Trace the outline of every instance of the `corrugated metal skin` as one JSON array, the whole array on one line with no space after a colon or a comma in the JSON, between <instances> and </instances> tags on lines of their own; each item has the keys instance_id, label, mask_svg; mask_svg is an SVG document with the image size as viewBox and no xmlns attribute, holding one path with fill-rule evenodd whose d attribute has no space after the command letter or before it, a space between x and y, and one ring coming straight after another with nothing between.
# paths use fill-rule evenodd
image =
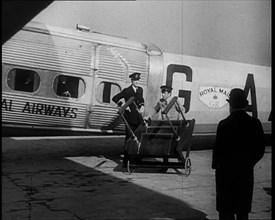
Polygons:
<instances>
[{"instance_id":1,"label":"corrugated metal skin","mask_svg":"<svg viewBox=\"0 0 275 220\"><path fill-rule=\"evenodd\" d=\"M128 49L117 46L111 46L94 43L92 38L89 40L72 39L70 35L55 33L54 30L51 34L50 29L42 33L28 30L19 31L18 33L2 46L2 62L7 64L30 67L40 69L83 75L89 75L93 73L93 69L96 68L95 76L99 79L110 81L121 81L123 84L129 82L129 74L133 72L141 72L141 77L140 84L147 85L149 66L149 57L145 52L144 48L141 44L139 49ZM37 103L41 103L41 98L36 98L31 95L25 95L21 97L13 93L9 94L5 93L3 98L9 99L13 99L13 108L16 108L17 114L7 111L3 112L2 118L3 122L25 123L32 125L62 126L81 127L85 126L85 121L87 105L70 101L62 101L43 97L43 104L61 106L69 106L73 108L78 108L78 115L76 119L63 117L57 117L37 114L23 113L22 109L27 101ZM108 127L112 129L114 119L118 117L116 108L109 105L107 106L100 103L92 103L92 112L89 118L90 127L100 129ZM124 123L115 124L115 130L125 130Z\"/></svg>"},{"instance_id":2,"label":"corrugated metal skin","mask_svg":"<svg viewBox=\"0 0 275 220\"><path fill-rule=\"evenodd\" d=\"M148 69L148 57L144 52L133 50L116 47L111 47L103 45L99 45L96 50L96 66L97 70L96 72L96 76L104 81L105 80L121 81L126 83L127 80L129 80L128 74L134 72L141 72L141 77L140 84L147 85L148 74L149 70ZM117 113L117 109L109 106L105 106L93 105L92 112L89 121L92 128L102 128L110 126L114 120L118 117ZM124 123L121 123L113 129L125 130Z\"/></svg>"},{"instance_id":3,"label":"corrugated metal skin","mask_svg":"<svg viewBox=\"0 0 275 220\"><path fill-rule=\"evenodd\" d=\"M106 129L110 130L111 129L115 130L124 131L125 130L125 126L121 119L117 113L118 109L115 107L94 106L92 112L90 119L90 126L91 128Z\"/></svg>"},{"instance_id":4,"label":"corrugated metal skin","mask_svg":"<svg viewBox=\"0 0 275 220\"><path fill-rule=\"evenodd\" d=\"M148 55L144 52L116 47L110 47L101 45L96 48L97 53L96 62L97 69L98 69L96 73L98 77L111 80L111 79L121 81L126 81L128 78L128 74L135 72L140 72L141 74L140 84L146 85L147 83L149 71L149 59Z\"/></svg>"},{"instance_id":5,"label":"corrugated metal skin","mask_svg":"<svg viewBox=\"0 0 275 220\"><path fill-rule=\"evenodd\" d=\"M14 123L32 125L52 126L56 127L65 126L84 128L85 124L85 120L87 112L87 105L80 103L75 103L61 100L46 98L44 96L42 101L40 97L35 97L31 95L20 94L12 93L8 93L6 92L2 94L2 103L3 99L12 100L12 111L7 111L2 107L2 123ZM33 103L40 103L45 105L58 106L67 108L77 108L77 118L70 118L68 114L67 117L54 116L46 115L43 109L43 114L38 114L27 112L23 112L24 107L26 104L26 102L30 102L31 107ZM67 113L70 114L70 112Z\"/></svg>"},{"instance_id":6,"label":"corrugated metal skin","mask_svg":"<svg viewBox=\"0 0 275 220\"><path fill-rule=\"evenodd\" d=\"M67 38L72 38L77 39L82 41L93 42L97 44L115 46L117 46L125 48L129 48L135 50L146 51L146 47L153 48L149 45L145 45L139 42L127 39L128 38L117 36L112 36L108 34L93 32L84 32L76 30L59 27L48 25L42 23L31 21L23 28L25 30L42 33L61 36Z\"/></svg>"},{"instance_id":7,"label":"corrugated metal skin","mask_svg":"<svg viewBox=\"0 0 275 220\"><path fill-rule=\"evenodd\" d=\"M92 44L88 42L67 38L45 34L26 31L20 31L2 46L2 62L10 64L50 70L78 74L85 74L87 75L91 73L91 63L93 63L92 56L94 48Z\"/></svg>"},{"instance_id":8,"label":"corrugated metal skin","mask_svg":"<svg viewBox=\"0 0 275 220\"><path fill-rule=\"evenodd\" d=\"M101 45L96 48L96 66L97 70L96 75L100 78L111 80L121 81L125 81L125 79L127 72L127 68L125 65L115 52L112 47L104 46L105 45Z\"/></svg>"},{"instance_id":9,"label":"corrugated metal skin","mask_svg":"<svg viewBox=\"0 0 275 220\"><path fill-rule=\"evenodd\" d=\"M122 60L126 63L128 69L128 73L137 72L141 73L141 78L139 82L142 84L147 85L148 76L149 72L149 56L144 52L133 50L122 48L114 47L116 48L113 48L119 55ZM129 79L127 74L126 79Z\"/></svg>"}]
</instances>

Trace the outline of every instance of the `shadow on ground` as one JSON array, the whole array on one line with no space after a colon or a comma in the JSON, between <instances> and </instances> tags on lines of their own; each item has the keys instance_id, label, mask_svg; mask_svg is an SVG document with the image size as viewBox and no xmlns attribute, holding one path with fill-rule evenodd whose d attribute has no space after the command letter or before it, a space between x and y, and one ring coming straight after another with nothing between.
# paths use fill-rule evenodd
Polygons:
<instances>
[{"instance_id":1,"label":"shadow on ground","mask_svg":"<svg viewBox=\"0 0 275 220\"><path fill-rule=\"evenodd\" d=\"M122 178L118 178L64 158L59 159L45 160L32 160L10 161L2 162L2 219L34 219L38 220L42 219L64 219L68 220L73 219L170 219L206 220L206 214L193 208L183 201L170 197L140 186L133 183L130 175L122 175Z\"/></svg>"}]
</instances>

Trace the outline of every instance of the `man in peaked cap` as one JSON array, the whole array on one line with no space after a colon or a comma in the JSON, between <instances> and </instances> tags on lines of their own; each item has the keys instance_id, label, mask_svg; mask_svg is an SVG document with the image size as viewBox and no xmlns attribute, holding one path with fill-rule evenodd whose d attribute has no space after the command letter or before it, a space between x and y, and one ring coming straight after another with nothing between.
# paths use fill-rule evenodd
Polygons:
<instances>
[{"instance_id":1,"label":"man in peaked cap","mask_svg":"<svg viewBox=\"0 0 275 220\"><path fill-rule=\"evenodd\" d=\"M132 130L134 132L143 122L142 116L140 114L144 114L144 104L143 91L142 87L138 86L141 74L137 72L135 72L128 76L131 78L131 84L129 87L125 88L119 93L115 95L112 99L119 106L123 105L122 104L121 99L125 99L124 100L126 103L131 97L135 97L134 101L135 103L130 104L128 108L127 107L124 113L124 116ZM125 147L124 145L124 155L123 166L126 167L127 165L127 153L125 150L126 145ZM131 133L126 126L126 131L125 144L129 137L131 137Z\"/></svg>"},{"instance_id":2,"label":"man in peaked cap","mask_svg":"<svg viewBox=\"0 0 275 220\"><path fill-rule=\"evenodd\" d=\"M165 119L164 114L163 116L162 112L166 107L171 100L171 93L173 89L173 88L167 85L160 86L162 98L158 100L158 101L153 110L147 117L145 117L146 120L153 117L159 113L160 111L160 116L161 117L157 118L162 120ZM169 113L168 114L169 118L173 120L179 120L181 115L180 112L181 110L184 114L185 112L185 110L183 106L182 105L178 105L180 106L180 110L177 105L174 105L174 109L171 109Z\"/></svg>"},{"instance_id":3,"label":"man in peaked cap","mask_svg":"<svg viewBox=\"0 0 275 220\"><path fill-rule=\"evenodd\" d=\"M131 78L131 80L136 81L140 80L140 76L141 74L137 72L132 73L130 76L129 74L129 78Z\"/></svg>"},{"instance_id":4,"label":"man in peaked cap","mask_svg":"<svg viewBox=\"0 0 275 220\"><path fill-rule=\"evenodd\" d=\"M147 120L156 116L160 111L160 116L157 118L161 120L166 119L163 113L162 113L171 100L171 93L173 89L173 88L167 85L164 85L160 87L161 91L161 95L162 97L160 98L150 114L143 119ZM168 113L169 120L170 119L175 120L179 120L181 116L182 117L180 112L185 113L185 111L184 107L180 104L179 103L179 107L176 105L173 106ZM168 162L168 158L166 157L164 157L163 162L166 163ZM184 157L183 159L180 155L179 157L179 161L184 162ZM167 168L163 168L162 171L163 172L167 171Z\"/></svg>"},{"instance_id":5,"label":"man in peaked cap","mask_svg":"<svg viewBox=\"0 0 275 220\"><path fill-rule=\"evenodd\" d=\"M160 87L161 91L162 94L166 92L171 93L171 91L174 89L172 87L165 85L164 85Z\"/></svg>"},{"instance_id":6,"label":"man in peaked cap","mask_svg":"<svg viewBox=\"0 0 275 220\"><path fill-rule=\"evenodd\" d=\"M259 119L254 118L247 114L245 108L248 104L245 93L242 89L235 88L230 91L230 97L228 100L230 107L230 115L225 119L220 121L217 128L216 141L213 148L212 163L212 168L215 169L216 189L216 209L219 213L219 219L235 219L235 215L237 215L237 219L248 219L248 214L251 210L254 180L254 165L263 157L264 153L265 145L263 128Z\"/></svg>"}]
</instances>

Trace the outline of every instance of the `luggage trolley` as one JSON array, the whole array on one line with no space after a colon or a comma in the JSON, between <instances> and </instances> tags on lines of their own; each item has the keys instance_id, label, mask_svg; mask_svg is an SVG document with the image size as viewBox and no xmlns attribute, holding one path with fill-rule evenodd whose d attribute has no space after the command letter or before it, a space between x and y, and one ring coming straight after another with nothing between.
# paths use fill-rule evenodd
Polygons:
<instances>
[{"instance_id":1,"label":"luggage trolley","mask_svg":"<svg viewBox=\"0 0 275 220\"><path fill-rule=\"evenodd\" d=\"M177 168L186 170L185 171L184 175L189 176L191 172L191 166L190 151L194 127L195 123L195 119L190 120L186 120L182 112L181 113L183 120L169 120L168 113L174 104L178 105L177 98L175 95L166 107L162 113L166 116L166 120L156 120L148 122L148 125L145 121L136 131L132 131L123 115L124 112L128 105L135 101L133 96L119 109L118 113L121 114L123 120L131 133L131 137L126 141L125 150L127 153L126 157L127 163L127 170L130 175L136 167L150 167L161 168L165 171L169 168ZM155 160L156 161L147 160L151 158L159 158L163 161ZM172 158L177 158L178 162L168 161ZM187 151L184 157L183 151Z\"/></svg>"}]
</instances>

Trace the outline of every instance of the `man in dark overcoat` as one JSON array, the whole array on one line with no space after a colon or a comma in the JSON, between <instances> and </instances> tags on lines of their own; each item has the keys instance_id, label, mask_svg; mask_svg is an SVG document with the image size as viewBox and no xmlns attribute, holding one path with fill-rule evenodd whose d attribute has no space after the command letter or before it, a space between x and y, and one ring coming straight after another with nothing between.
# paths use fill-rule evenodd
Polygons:
<instances>
[{"instance_id":1,"label":"man in dark overcoat","mask_svg":"<svg viewBox=\"0 0 275 220\"><path fill-rule=\"evenodd\" d=\"M230 107L230 115L225 119L220 121L217 128L216 141L213 151L213 155L212 168L215 169L216 189L216 208L219 213L219 219L235 219L235 214L238 220L243 219L248 219L248 214L251 210L254 180L254 165L264 156L265 145L263 128L259 119L254 118L247 114L245 109L248 103L245 93L242 89L235 88L231 90L229 99L228 100Z\"/></svg>"},{"instance_id":2,"label":"man in dark overcoat","mask_svg":"<svg viewBox=\"0 0 275 220\"><path fill-rule=\"evenodd\" d=\"M126 103L131 97L135 97L134 102L131 104L126 109L124 113L124 116L133 132L143 123L143 120L141 115L144 111L144 104L143 91L142 87L138 86L138 85L140 78L140 73L134 72L128 77L131 78L131 84L129 87L125 88L119 93L115 95L112 99L114 102L120 106L123 103L119 100L123 98ZM127 153L125 150L125 145L124 148L124 157L123 164L125 168L126 166L127 160ZM126 125L126 131L125 144L128 139L131 135L131 134Z\"/></svg>"}]
</instances>

